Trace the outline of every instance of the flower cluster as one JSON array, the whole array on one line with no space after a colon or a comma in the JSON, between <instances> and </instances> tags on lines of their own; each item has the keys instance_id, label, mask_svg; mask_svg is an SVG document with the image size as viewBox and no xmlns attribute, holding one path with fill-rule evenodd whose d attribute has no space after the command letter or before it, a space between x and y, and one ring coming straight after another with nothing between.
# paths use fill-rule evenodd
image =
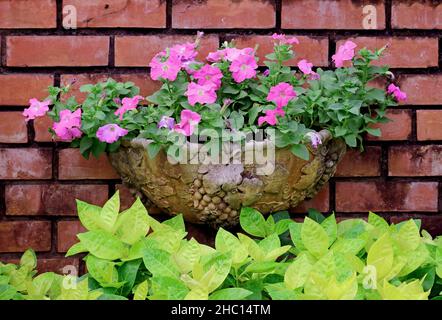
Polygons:
<instances>
[{"instance_id":1,"label":"flower cluster","mask_svg":"<svg viewBox=\"0 0 442 320\"><path fill-rule=\"evenodd\" d=\"M59 99L68 92L68 88L50 88L50 96L42 102L31 98L29 107L23 113L27 121L48 114L55 121L50 131L61 141L72 141L86 156L91 152L95 155L105 151L110 152L117 149L122 138L129 139L140 137L152 140L149 147L152 154L161 148L171 146L174 136L181 135L188 137L195 134L200 126L204 129L229 130L245 134L270 127L276 128L276 145L281 148L288 147L298 156L305 158L309 155L303 141L309 141L314 149L323 142L317 132L323 129L328 129L334 138L342 138L351 148L362 144L364 134L380 135L379 129L374 129L372 124L385 121L385 109L407 99L405 93L393 83L384 90L369 87L369 81L388 74L388 67L373 67L370 62L378 59L385 48L375 51L362 49L356 52L357 45L350 40L343 43L332 57L336 70L322 70L301 56L297 61L296 70L286 65L294 59L293 49L299 44L298 38L275 33L269 39L273 44L273 52L267 53L265 62L260 62L256 54L257 48L236 48L233 42L226 42L218 49L199 60L199 45L203 33L199 33L195 41L174 45L156 54L149 63L151 79L162 82L161 88L151 96L143 97L133 83L118 83L110 79L106 82L83 86L80 90L89 93L84 102L77 102L75 98ZM262 72L257 65L266 65Z\"/></svg>"}]
</instances>

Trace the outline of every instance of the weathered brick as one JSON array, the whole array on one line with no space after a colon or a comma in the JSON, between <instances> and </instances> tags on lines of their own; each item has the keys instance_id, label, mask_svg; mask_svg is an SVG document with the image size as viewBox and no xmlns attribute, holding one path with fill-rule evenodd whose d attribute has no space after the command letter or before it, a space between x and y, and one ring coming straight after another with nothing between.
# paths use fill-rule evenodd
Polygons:
<instances>
[{"instance_id":1,"label":"weathered brick","mask_svg":"<svg viewBox=\"0 0 442 320\"><path fill-rule=\"evenodd\" d=\"M35 98L42 100L48 96L47 87L53 84L53 76L46 74L0 74L0 109L2 105L14 105L12 106L28 105L30 98Z\"/></svg>"},{"instance_id":2,"label":"weathered brick","mask_svg":"<svg viewBox=\"0 0 442 320\"><path fill-rule=\"evenodd\" d=\"M109 37L105 36L8 36L6 42L6 64L9 66L18 66L23 67L36 66L104 66L108 64L109 50Z\"/></svg>"},{"instance_id":3,"label":"weathered brick","mask_svg":"<svg viewBox=\"0 0 442 320\"><path fill-rule=\"evenodd\" d=\"M357 44L359 49L366 47L371 50L379 49L388 44L388 48L384 51L382 56L378 61L374 61L373 64L379 66L388 65L392 68L422 68L438 66L438 43L439 39L436 37L357 37L355 38L348 38L337 42L337 47L343 44L346 40L350 40Z\"/></svg>"},{"instance_id":4,"label":"weathered brick","mask_svg":"<svg viewBox=\"0 0 442 320\"><path fill-rule=\"evenodd\" d=\"M381 148L376 146L369 146L365 148L364 152L360 152L359 150L348 150L342 160L339 164L336 172L336 176L341 177L352 177L375 176L380 176L380 170Z\"/></svg>"},{"instance_id":5,"label":"weathered brick","mask_svg":"<svg viewBox=\"0 0 442 320\"><path fill-rule=\"evenodd\" d=\"M42 116L44 117L39 117L35 119L33 124L34 128L35 134L34 140L38 142L50 142L54 141L54 139L57 140L57 138L53 139L52 135L49 131L50 130L47 129L52 128L53 122L50 118L49 116Z\"/></svg>"},{"instance_id":6,"label":"weathered brick","mask_svg":"<svg viewBox=\"0 0 442 320\"><path fill-rule=\"evenodd\" d=\"M307 209L313 208L321 212L327 212L329 209L329 195L330 193L329 186L328 184L323 187L313 199L304 201L295 208L291 209L290 210L291 213L305 213L309 210Z\"/></svg>"},{"instance_id":7,"label":"weathered brick","mask_svg":"<svg viewBox=\"0 0 442 320\"><path fill-rule=\"evenodd\" d=\"M50 149L38 148L2 148L0 151L0 179L50 179L52 176L52 152Z\"/></svg>"},{"instance_id":8,"label":"weathered brick","mask_svg":"<svg viewBox=\"0 0 442 320\"><path fill-rule=\"evenodd\" d=\"M0 221L0 252L23 252L29 248L33 248L36 251L49 251L51 247L51 223L48 221Z\"/></svg>"},{"instance_id":9,"label":"weathered brick","mask_svg":"<svg viewBox=\"0 0 442 320\"><path fill-rule=\"evenodd\" d=\"M2 0L0 3L0 28L10 29L17 28L56 28L56 0L34 0L30 1L16 0Z\"/></svg>"},{"instance_id":10,"label":"weathered brick","mask_svg":"<svg viewBox=\"0 0 442 320\"><path fill-rule=\"evenodd\" d=\"M328 66L328 38L323 37L296 36L301 44L297 45L294 45L293 50L295 51L296 55L295 59L287 61L287 65L296 65L299 60L306 59L315 66ZM265 56L273 51L273 44L274 42L270 36L256 36L230 35L229 38L235 39L235 42L238 48L250 47L254 48L257 43L259 46L257 53L259 60L259 64L264 66ZM291 34L286 36L292 36Z\"/></svg>"},{"instance_id":11,"label":"weathered brick","mask_svg":"<svg viewBox=\"0 0 442 320\"><path fill-rule=\"evenodd\" d=\"M77 10L77 27L82 28L94 27L103 28L122 28L126 27L147 28L162 28L166 26L166 1L160 0L134 0L130 1L124 0L97 0L93 1L75 0L64 0L62 5L73 5Z\"/></svg>"},{"instance_id":12,"label":"weathered brick","mask_svg":"<svg viewBox=\"0 0 442 320\"><path fill-rule=\"evenodd\" d=\"M50 272L55 272L62 275L75 275L79 273L79 258L63 257L58 258L44 258L38 259L37 268L38 273Z\"/></svg>"},{"instance_id":13,"label":"weathered brick","mask_svg":"<svg viewBox=\"0 0 442 320\"><path fill-rule=\"evenodd\" d=\"M108 185L75 185L46 184L42 185L7 185L5 194L6 198L6 215L77 215L75 199L98 205L103 205L108 199Z\"/></svg>"},{"instance_id":14,"label":"weathered brick","mask_svg":"<svg viewBox=\"0 0 442 320\"><path fill-rule=\"evenodd\" d=\"M27 130L25 119L21 112L0 112L0 143L25 143L28 141Z\"/></svg>"},{"instance_id":15,"label":"weathered brick","mask_svg":"<svg viewBox=\"0 0 442 320\"><path fill-rule=\"evenodd\" d=\"M91 155L89 159L85 159L81 154L78 149L67 148L59 151L59 179L63 180L90 179L118 179L119 176L111 165L106 155L103 154L97 159Z\"/></svg>"},{"instance_id":16,"label":"weathered brick","mask_svg":"<svg viewBox=\"0 0 442 320\"><path fill-rule=\"evenodd\" d=\"M364 29L363 20L368 14L363 12L365 6L370 5L374 6L376 13L376 24L374 29L385 29L385 7L383 1L373 0L356 1L350 0L342 0L338 1L332 0L322 0L318 1L306 0L284 0L282 3L282 14L281 18L282 28L291 29Z\"/></svg>"},{"instance_id":17,"label":"weathered brick","mask_svg":"<svg viewBox=\"0 0 442 320\"><path fill-rule=\"evenodd\" d=\"M416 110L417 122L417 140L442 140L442 110Z\"/></svg>"},{"instance_id":18,"label":"weathered brick","mask_svg":"<svg viewBox=\"0 0 442 320\"><path fill-rule=\"evenodd\" d=\"M442 75L439 74L435 75L401 75L399 79L401 90L407 93L407 99L406 104L423 105L438 105L442 104L442 90L439 89L442 87Z\"/></svg>"},{"instance_id":19,"label":"weathered brick","mask_svg":"<svg viewBox=\"0 0 442 320\"><path fill-rule=\"evenodd\" d=\"M147 67L154 56L158 53L173 45L188 42L192 42L195 40L195 36L174 35L151 35L147 36L118 36L115 40L115 66L143 66ZM202 61L210 52L217 50L219 45L219 40L218 36L213 35L203 36L201 40L199 54L197 58Z\"/></svg>"},{"instance_id":20,"label":"weathered brick","mask_svg":"<svg viewBox=\"0 0 442 320\"><path fill-rule=\"evenodd\" d=\"M420 211L437 212L438 208L438 182L388 182L382 181L374 182L362 181L360 182L336 182L336 210L339 212L354 212L383 211L392 211L405 212Z\"/></svg>"},{"instance_id":21,"label":"weathered brick","mask_svg":"<svg viewBox=\"0 0 442 320\"><path fill-rule=\"evenodd\" d=\"M384 123L380 123L372 126L372 128L381 128L381 137L376 137L371 135L367 135L367 139L370 140L388 141L391 140L406 140L410 138L411 134L411 122L412 124L411 115L411 110L389 109L386 115L391 121Z\"/></svg>"},{"instance_id":22,"label":"weathered brick","mask_svg":"<svg viewBox=\"0 0 442 320\"><path fill-rule=\"evenodd\" d=\"M393 146L389 148L389 155L388 159L389 171L389 176L442 176L442 145L411 146L405 145L403 146Z\"/></svg>"},{"instance_id":23,"label":"weathered brick","mask_svg":"<svg viewBox=\"0 0 442 320\"><path fill-rule=\"evenodd\" d=\"M76 235L80 233L85 232L86 230L77 219L73 221L59 221L57 224L57 252L68 252L69 248L79 241Z\"/></svg>"},{"instance_id":24,"label":"weathered brick","mask_svg":"<svg viewBox=\"0 0 442 320\"><path fill-rule=\"evenodd\" d=\"M438 1L411 1L393 0L392 10L391 12L392 16L391 19L392 27L398 29L442 29L442 4Z\"/></svg>"},{"instance_id":25,"label":"weathered brick","mask_svg":"<svg viewBox=\"0 0 442 320\"><path fill-rule=\"evenodd\" d=\"M183 29L206 28L222 29L237 28L245 28L250 29L257 28L261 29L266 28L274 28L276 23L275 0L244 0L240 1L232 0L207 0L203 1L183 0L173 0L172 17L172 27Z\"/></svg>"}]
</instances>

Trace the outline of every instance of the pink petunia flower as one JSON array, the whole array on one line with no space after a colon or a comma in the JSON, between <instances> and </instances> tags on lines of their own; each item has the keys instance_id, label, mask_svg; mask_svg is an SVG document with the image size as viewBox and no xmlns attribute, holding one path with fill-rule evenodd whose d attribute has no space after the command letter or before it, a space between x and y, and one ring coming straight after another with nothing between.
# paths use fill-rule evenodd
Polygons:
<instances>
[{"instance_id":1,"label":"pink petunia flower","mask_svg":"<svg viewBox=\"0 0 442 320\"><path fill-rule=\"evenodd\" d=\"M295 37L293 37L287 38L286 35L282 34L273 33L272 38L274 40L279 40L280 44L299 44L299 40Z\"/></svg>"},{"instance_id":2,"label":"pink petunia flower","mask_svg":"<svg viewBox=\"0 0 442 320\"><path fill-rule=\"evenodd\" d=\"M138 95L131 98L126 97L122 99L122 106L116 110L114 114L118 116L120 116L119 117L120 122L123 118L124 113L130 110L132 110L136 109L138 104L143 98L144 97Z\"/></svg>"},{"instance_id":3,"label":"pink petunia flower","mask_svg":"<svg viewBox=\"0 0 442 320\"><path fill-rule=\"evenodd\" d=\"M267 77L267 75L268 77L270 73L270 69L266 69L263 73L263 75Z\"/></svg>"},{"instance_id":4,"label":"pink petunia flower","mask_svg":"<svg viewBox=\"0 0 442 320\"><path fill-rule=\"evenodd\" d=\"M96 135L99 141L108 143L112 143L116 142L119 138L125 136L128 132L129 131L120 127L116 124L108 124L101 127L97 130Z\"/></svg>"},{"instance_id":5,"label":"pink petunia flower","mask_svg":"<svg viewBox=\"0 0 442 320\"><path fill-rule=\"evenodd\" d=\"M401 91L399 87L393 84L390 84L387 90L388 94L392 94L398 102L405 101L407 98L407 96L405 92Z\"/></svg>"},{"instance_id":6,"label":"pink petunia flower","mask_svg":"<svg viewBox=\"0 0 442 320\"><path fill-rule=\"evenodd\" d=\"M318 145L322 144L321 136L318 133L314 132L309 132L305 134L306 135L304 136L310 140L313 147L316 148L318 147Z\"/></svg>"},{"instance_id":7,"label":"pink petunia flower","mask_svg":"<svg viewBox=\"0 0 442 320\"><path fill-rule=\"evenodd\" d=\"M151 61L149 65L151 69L150 75L153 80L159 80L160 78L168 80L173 81L175 80L181 68L182 61L181 60L176 53L170 52L169 56L167 57L164 51L157 54Z\"/></svg>"},{"instance_id":8,"label":"pink petunia flower","mask_svg":"<svg viewBox=\"0 0 442 320\"><path fill-rule=\"evenodd\" d=\"M338 48L338 50L335 55L332 56L332 60L334 61L336 67L338 67L338 68L343 66L344 61L348 61L353 59L354 55L355 55L354 50L357 46L354 42L350 41L346 41L345 43Z\"/></svg>"},{"instance_id":9,"label":"pink petunia flower","mask_svg":"<svg viewBox=\"0 0 442 320\"><path fill-rule=\"evenodd\" d=\"M185 93L188 98L189 104L193 106L197 103L205 104L206 103L214 103L217 98L214 85L210 83L209 84L201 85L196 83L190 82Z\"/></svg>"},{"instance_id":10,"label":"pink petunia flower","mask_svg":"<svg viewBox=\"0 0 442 320\"><path fill-rule=\"evenodd\" d=\"M179 123L174 126L174 131L175 131L182 134L186 136L190 136L194 133L195 128L201 120L201 116L197 113L187 109L181 111L181 117L180 115L181 120L180 123Z\"/></svg>"},{"instance_id":11,"label":"pink petunia flower","mask_svg":"<svg viewBox=\"0 0 442 320\"><path fill-rule=\"evenodd\" d=\"M214 52L210 52L206 58L207 61L212 62L218 62L225 58L226 54L226 50L225 49L221 49Z\"/></svg>"},{"instance_id":12,"label":"pink petunia flower","mask_svg":"<svg viewBox=\"0 0 442 320\"><path fill-rule=\"evenodd\" d=\"M282 82L277 85L272 87L269 92L267 98L268 101L271 101L275 103L278 108L281 108L287 105L290 100L296 97L296 93L291 85L285 82Z\"/></svg>"},{"instance_id":13,"label":"pink petunia flower","mask_svg":"<svg viewBox=\"0 0 442 320\"><path fill-rule=\"evenodd\" d=\"M221 71L218 67L206 64L199 70L195 72L194 71L193 77L198 80L198 84L203 85L209 84L214 86L215 89L219 89L221 85L221 80L223 76L222 72Z\"/></svg>"},{"instance_id":14,"label":"pink petunia flower","mask_svg":"<svg viewBox=\"0 0 442 320\"><path fill-rule=\"evenodd\" d=\"M52 128L56 134L59 139L63 141L72 141L73 139L81 137L82 133L80 129L81 127L81 116L82 110L78 109L73 112L67 109L60 111L60 122L54 122Z\"/></svg>"},{"instance_id":15,"label":"pink petunia flower","mask_svg":"<svg viewBox=\"0 0 442 320\"><path fill-rule=\"evenodd\" d=\"M229 69L232 73L232 76L236 83L240 83L247 79L255 78L256 74L256 70L258 67L255 57L251 55L247 54L240 54L230 65Z\"/></svg>"},{"instance_id":16,"label":"pink petunia flower","mask_svg":"<svg viewBox=\"0 0 442 320\"><path fill-rule=\"evenodd\" d=\"M175 122L176 121L172 118L167 116L163 116L158 123L157 127L160 128L169 128L167 129L172 130L174 126Z\"/></svg>"},{"instance_id":17,"label":"pink petunia flower","mask_svg":"<svg viewBox=\"0 0 442 320\"><path fill-rule=\"evenodd\" d=\"M170 49L170 54L176 56L183 62L191 61L195 59L198 53L196 50L196 44L194 43L186 42L188 43L173 45Z\"/></svg>"},{"instance_id":18,"label":"pink petunia flower","mask_svg":"<svg viewBox=\"0 0 442 320\"><path fill-rule=\"evenodd\" d=\"M27 122L36 118L39 117L43 116L48 112L49 108L50 100L46 100L42 102L34 98L33 98L29 100L29 102L30 106L24 110L22 114L26 117L25 121Z\"/></svg>"},{"instance_id":19,"label":"pink petunia flower","mask_svg":"<svg viewBox=\"0 0 442 320\"><path fill-rule=\"evenodd\" d=\"M318 74L312 70L313 64L308 62L307 60L303 59L304 60L300 60L297 65L300 70L306 75L310 75L310 79L314 80L319 79L319 74Z\"/></svg>"},{"instance_id":20,"label":"pink petunia flower","mask_svg":"<svg viewBox=\"0 0 442 320\"><path fill-rule=\"evenodd\" d=\"M260 126L264 123L266 122L272 126L277 124L277 120L276 116L278 115L283 117L284 115L285 117L285 113L283 109L279 107L277 107L274 109L265 110L265 116L262 116L258 118L258 125Z\"/></svg>"}]
</instances>

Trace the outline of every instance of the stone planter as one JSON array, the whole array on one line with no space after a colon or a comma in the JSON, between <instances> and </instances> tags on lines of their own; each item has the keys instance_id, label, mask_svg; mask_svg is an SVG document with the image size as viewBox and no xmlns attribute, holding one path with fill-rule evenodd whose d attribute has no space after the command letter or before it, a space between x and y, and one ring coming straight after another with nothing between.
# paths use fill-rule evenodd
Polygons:
<instances>
[{"instance_id":1,"label":"stone planter","mask_svg":"<svg viewBox=\"0 0 442 320\"><path fill-rule=\"evenodd\" d=\"M346 147L344 141L333 139L328 131L324 130L320 132L323 143L316 149L309 145L310 161L305 161L293 155L288 148L276 149L273 174L267 175L256 174L260 165L246 163L209 165L193 164L173 164L168 161L166 154L162 149L155 158L150 159L145 148L149 141L142 139L137 139L123 143L118 152L109 154L111 162L133 194L140 197L145 204L153 205L172 215L182 213L186 221L202 224L208 224L214 227L229 227L239 223L239 212L242 206L251 206L265 214L294 207L305 199L312 198L335 173L337 164L345 153Z\"/></svg>"}]
</instances>

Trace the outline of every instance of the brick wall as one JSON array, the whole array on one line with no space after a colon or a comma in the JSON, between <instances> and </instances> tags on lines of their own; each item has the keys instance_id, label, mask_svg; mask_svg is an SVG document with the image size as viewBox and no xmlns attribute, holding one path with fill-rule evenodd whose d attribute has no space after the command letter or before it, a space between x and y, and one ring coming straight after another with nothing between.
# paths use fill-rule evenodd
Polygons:
<instances>
[{"instance_id":1,"label":"brick wall","mask_svg":"<svg viewBox=\"0 0 442 320\"><path fill-rule=\"evenodd\" d=\"M86 160L75 150L62 143L52 142L47 130L49 120L43 118L27 125L20 114L30 97L44 98L47 85L57 85L77 79L76 90L82 84L103 79L110 75L117 80L133 80L146 96L158 86L149 79L147 65L153 54L170 44L191 39L199 29L207 33L203 42L205 53L216 48L223 40L235 38L241 47L260 42L259 55L264 55L270 48L269 35L276 31L299 36L301 43L296 49L299 57L308 59L317 66L330 67L331 56L340 42L350 38L362 46L378 47L390 42L390 47L382 62L392 66L409 98L407 103L388 111L393 122L383 125L383 138L367 138L367 153L348 152L336 176L316 198L292 210L294 217L301 217L307 208L315 207L324 212L335 210L340 218L360 216L373 209L393 222L412 216L422 218L425 227L434 233L442 233L442 77L441 68L442 5L437 1L275 0L104 0L0 0L0 259L15 260L25 248L31 247L40 252L41 270L57 270L67 263L78 265L78 259L62 260L64 253L75 240L75 234L81 231L75 212L74 198L101 205L117 188L122 190L126 206L131 200L106 158ZM75 5L78 16L78 30L65 30L62 26L64 5ZM363 7L372 4L377 12L377 26L369 31L363 28ZM191 226L192 232L201 239L214 232Z\"/></svg>"}]
</instances>

